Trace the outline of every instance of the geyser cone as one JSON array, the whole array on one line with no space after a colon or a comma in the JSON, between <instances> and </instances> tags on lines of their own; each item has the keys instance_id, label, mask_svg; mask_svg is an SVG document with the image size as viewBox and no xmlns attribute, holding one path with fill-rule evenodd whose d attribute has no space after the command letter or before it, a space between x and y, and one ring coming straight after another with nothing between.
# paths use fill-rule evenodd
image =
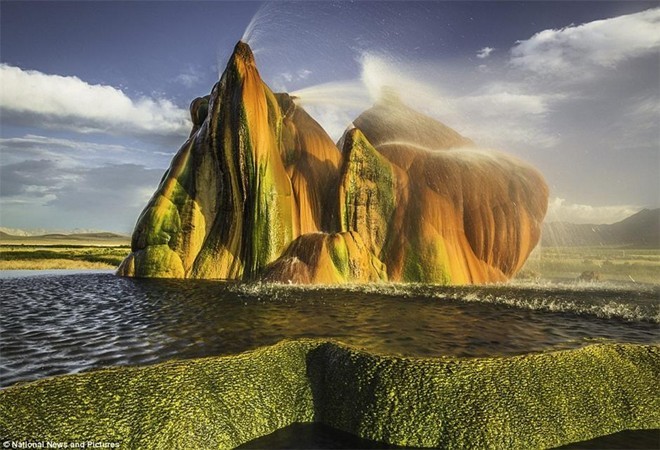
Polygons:
<instances>
[{"instance_id":1,"label":"geyser cone","mask_svg":"<svg viewBox=\"0 0 660 450\"><path fill-rule=\"evenodd\" d=\"M272 92L262 81L256 67L252 52L247 44L239 42L220 81L213 90L210 111L209 139L212 152L218 156L221 179L220 192L220 210L191 273L196 277L238 278L244 275L251 276L266 264L279 256L286 246L298 233L294 215L294 200L290 181L287 177L280 153L278 130L281 122L280 109Z\"/></svg>"},{"instance_id":2,"label":"geyser cone","mask_svg":"<svg viewBox=\"0 0 660 450\"><path fill-rule=\"evenodd\" d=\"M357 231L370 246L371 251L387 266L389 280L451 283L455 284L503 281L519 270L539 239L541 226L547 205L547 187L541 175L527 164L501 153L484 151L464 146L472 142L447 126L410 109L399 100L390 96L354 120L356 127L343 138L346 162L342 174L340 193L340 207L343 231Z\"/></svg>"},{"instance_id":3,"label":"geyser cone","mask_svg":"<svg viewBox=\"0 0 660 450\"><path fill-rule=\"evenodd\" d=\"M336 188L342 157L332 140L318 123L301 107L295 104L295 98L284 93L277 93L276 97L284 114L282 132L283 156L292 185L297 202L300 230L300 234L322 231L333 231L337 230L336 205Z\"/></svg>"},{"instance_id":4,"label":"geyser cone","mask_svg":"<svg viewBox=\"0 0 660 450\"><path fill-rule=\"evenodd\" d=\"M334 214L325 212L327 186L336 182L340 155L323 129L296 105L280 105L277 98L261 79L250 46L239 41L219 82L215 85L210 96L193 100L190 111L193 127L190 137L174 158L159 187L140 217L134 231L131 254L120 266L118 273L126 276L216 278L240 279L253 277L267 264L281 255L288 244L303 231L316 231Z\"/></svg>"},{"instance_id":5,"label":"geyser cone","mask_svg":"<svg viewBox=\"0 0 660 450\"><path fill-rule=\"evenodd\" d=\"M209 95L193 100L190 110L193 127L189 138L174 158L161 183L139 219L133 235L131 255L122 263L117 273L128 276L251 279L262 276L272 281L316 282L330 283L384 280L464 284L505 280L519 269L538 240L547 202L547 189L540 174L527 165L508 156L463 147L472 142L450 128L411 109L391 94L354 121L356 127L343 137L343 156L325 132L288 94L274 94L261 79L250 46L239 41L222 76Z\"/></svg>"},{"instance_id":6,"label":"geyser cone","mask_svg":"<svg viewBox=\"0 0 660 450\"><path fill-rule=\"evenodd\" d=\"M440 122L409 107L404 103L399 94L394 88L384 87L381 93L381 97L375 105L361 114L358 118L353 121L354 126L362 131L371 144L377 147L383 143L396 142L412 143L422 147L438 150L473 145L472 141Z\"/></svg>"}]
</instances>

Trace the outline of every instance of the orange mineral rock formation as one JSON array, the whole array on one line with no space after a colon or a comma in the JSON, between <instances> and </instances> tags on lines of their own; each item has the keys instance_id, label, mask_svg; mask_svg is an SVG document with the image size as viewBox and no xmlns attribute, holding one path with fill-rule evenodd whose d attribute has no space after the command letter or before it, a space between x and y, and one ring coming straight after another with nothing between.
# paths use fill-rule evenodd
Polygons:
<instances>
[{"instance_id":1,"label":"orange mineral rock formation","mask_svg":"<svg viewBox=\"0 0 660 450\"><path fill-rule=\"evenodd\" d=\"M334 229L336 221L336 190L341 162L341 155L334 143L320 125L301 108L296 106L294 100L287 94L275 94L283 112L282 143L284 154L283 158L290 178L297 203L300 234Z\"/></svg>"},{"instance_id":2,"label":"orange mineral rock formation","mask_svg":"<svg viewBox=\"0 0 660 450\"><path fill-rule=\"evenodd\" d=\"M310 233L301 236L293 242L282 256L265 270L262 279L266 281L286 282L312 284L334 284L356 282L370 282L387 281L387 275L385 266L377 257L372 254L357 232L344 232L342 233Z\"/></svg>"},{"instance_id":3,"label":"orange mineral rock formation","mask_svg":"<svg viewBox=\"0 0 660 450\"><path fill-rule=\"evenodd\" d=\"M530 166L503 153L476 149L470 141L439 122L423 116L390 97L358 117L354 122L355 128L344 137L344 154L346 159L340 199L342 206L342 230L357 230L371 245L371 250L387 265L389 280L435 282L458 284L504 281L517 272L539 240L542 221L547 207L547 187L540 173Z\"/></svg>"},{"instance_id":4,"label":"orange mineral rock formation","mask_svg":"<svg viewBox=\"0 0 660 450\"><path fill-rule=\"evenodd\" d=\"M320 126L303 112L297 112L294 105L285 116L276 97L261 80L250 49L245 43L238 43L224 73L209 97L196 99L191 106L193 129L189 139L177 154L153 197L138 220L133 236L131 255L120 265L119 274L139 277L248 278L256 276L264 266L279 257L291 241L303 231L320 230L324 212L324 198L317 196L316 183L334 183L332 171L338 172L339 153ZM297 122L303 123L303 131L297 130Z\"/></svg>"},{"instance_id":5,"label":"orange mineral rock formation","mask_svg":"<svg viewBox=\"0 0 660 450\"><path fill-rule=\"evenodd\" d=\"M132 239L132 252L117 270L123 276L242 279L261 278L272 281L311 283L369 282L389 280L463 284L506 280L519 269L538 240L547 201L547 189L538 171L504 154L474 150L471 141L450 128L407 107L392 94L356 119L355 128L344 135L341 153L321 127L287 94L274 94L260 78L250 47L239 41L223 75L210 95L193 100L190 109L193 126L189 139L176 154L159 187L138 220Z\"/></svg>"}]
</instances>

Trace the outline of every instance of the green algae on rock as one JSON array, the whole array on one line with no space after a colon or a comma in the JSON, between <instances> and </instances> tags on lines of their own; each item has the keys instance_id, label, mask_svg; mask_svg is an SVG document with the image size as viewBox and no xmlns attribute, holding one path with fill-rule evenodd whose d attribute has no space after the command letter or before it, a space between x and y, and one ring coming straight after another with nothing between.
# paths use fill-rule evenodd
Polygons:
<instances>
[{"instance_id":1,"label":"green algae on rock","mask_svg":"<svg viewBox=\"0 0 660 450\"><path fill-rule=\"evenodd\" d=\"M387 247L377 254L388 268L389 279L395 281L464 284L505 281L519 270L540 238L541 226L547 206L548 189L540 173L528 164L503 153L475 148L471 141L444 125L409 108L390 92L385 98L355 119L353 123L361 133L361 142L370 142L370 153L380 155L378 166L390 166L380 170L381 174L393 173L394 188L378 188L396 203L387 218L388 230ZM369 174L362 168L354 178L371 179ZM368 233L375 234L374 226L367 220ZM370 210L383 209L377 201Z\"/></svg>"},{"instance_id":2,"label":"green algae on rock","mask_svg":"<svg viewBox=\"0 0 660 450\"><path fill-rule=\"evenodd\" d=\"M371 146L359 129L354 129L347 132L344 136L344 162L339 192L340 226L343 231L351 230L366 238L371 251L376 255L380 257L385 253L389 235L392 230L390 223L396 207L396 178L393 168L386 159Z\"/></svg>"},{"instance_id":3,"label":"green algae on rock","mask_svg":"<svg viewBox=\"0 0 660 450\"><path fill-rule=\"evenodd\" d=\"M133 235L132 254L119 268L119 275L146 277L209 278L250 278L279 256L299 232L298 220L294 214L295 200L291 183L280 155L282 114L276 97L261 80L254 64L252 52L246 44L238 43L223 75L208 99L196 99L190 107L194 126L189 139L176 156L157 191L138 221ZM163 246L157 251L152 251L151 246Z\"/></svg>"},{"instance_id":4,"label":"green algae on rock","mask_svg":"<svg viewBox=\"0 0 660 450\"><path fill-rule=\"evenodd\" d=\"M660 396L656 389L660 379L660 347L628 344L601 344L574 350L494 358L411 358L375 355L327 340L292 340L237 355L178 361L143 367L118 367L94 372L51 378L0 390L0 434L10 440L70 441L74 440L119 441L128 448L231 448L296 422L320 422L367 439L411 447L528 449L552 447L629 429L660 428Z\"/></svg>"},{"instance_id":5,"label":"green algae on rock","mask_svg":"<svg viewBox=\"0 0 660 450\"><path fill-rule=\"evenodd\" d=\"M262 280L267 282L284 280L292 283L309 284L340 284L360 282L372 282L387 281L387 275L384 264L374 255L363 241L357 232L328 233L310 233L302 235L293 242L282 256L264 270Z\"/></svg>"},{"instance_id":6,"label":"green algae on rock","mask_svg":"<svg viewBox=\"0 0 660 450\"><path fill-rule=\"evenodd\" d=\"M250 47L243 43L238 43L223 75L210 96L194 99L190 108L193 127L190 137L174 158L159 187L138 220L133 235L131 255L119 266L118 275L148 277L246 279L255 278L265 266L281 256L288 245L300 234L329 228L334 216L334 203L323 194L327 186L336 184L341 156L331 140L318 124L301 109L296 107L287 94L273 94L259 76Z\"/></svg>"}]
</instances>

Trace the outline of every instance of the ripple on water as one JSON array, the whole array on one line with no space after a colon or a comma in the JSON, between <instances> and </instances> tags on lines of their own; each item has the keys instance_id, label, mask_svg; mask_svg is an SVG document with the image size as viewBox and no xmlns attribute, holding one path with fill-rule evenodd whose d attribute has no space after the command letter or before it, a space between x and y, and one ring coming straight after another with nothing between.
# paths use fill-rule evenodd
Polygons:
<instances>
[{"instance_id":1,"label":"ripple on water","mask_svg":"<svg viewBox=\"0 0 660 450\"><path fill-rule=\"evenodd\" d=\"M2 358L0 373L2 386L64 373L74 373L104 366L150 364L171 359L228 354L275 343L284 338L317 337L333 338L377 352L424 356L451 355L465 357L516 354L554 349L576 348L590 343L603 341L649 343L659 341L656 318L660 316L656 288L590 288L582 286L572 290L565 286L505 286L454 288L420 285L349 286L344 288L255 285L204 281L142 280L120 278L109 274L94 274L0 279L2 316L0 320L0 342Z\"/></svg>"}]
</instances>

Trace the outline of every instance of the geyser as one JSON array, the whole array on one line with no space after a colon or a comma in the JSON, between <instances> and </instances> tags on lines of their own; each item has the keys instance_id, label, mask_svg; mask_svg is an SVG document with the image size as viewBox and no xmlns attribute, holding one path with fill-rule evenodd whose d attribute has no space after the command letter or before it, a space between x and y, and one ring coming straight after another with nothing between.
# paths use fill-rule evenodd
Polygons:
<instances>
[{"instance_id":1,"label":"geyser","mask_svg":"<svg viewBox=\"0 0 660 450\"><path fill-rule=\"evenodd\" d=\"M385 281L457 284L502 281L516 273L538 241L547 205L547 187L537 170L505 154L475 150L472 141L441 123L410 109L391 92L356 119L340 140L341 152L320 125L299 106L305 102L283 93L275 95L261 79L249 45L239 41L219 82L209 96L196 99L190 104L193 127L189 138L177 153L156 192L138 220L132 239L132 252L119 267L118 275L142 277L210 278L306 283L334 283Z\"/></svg>"}]
</instances>

